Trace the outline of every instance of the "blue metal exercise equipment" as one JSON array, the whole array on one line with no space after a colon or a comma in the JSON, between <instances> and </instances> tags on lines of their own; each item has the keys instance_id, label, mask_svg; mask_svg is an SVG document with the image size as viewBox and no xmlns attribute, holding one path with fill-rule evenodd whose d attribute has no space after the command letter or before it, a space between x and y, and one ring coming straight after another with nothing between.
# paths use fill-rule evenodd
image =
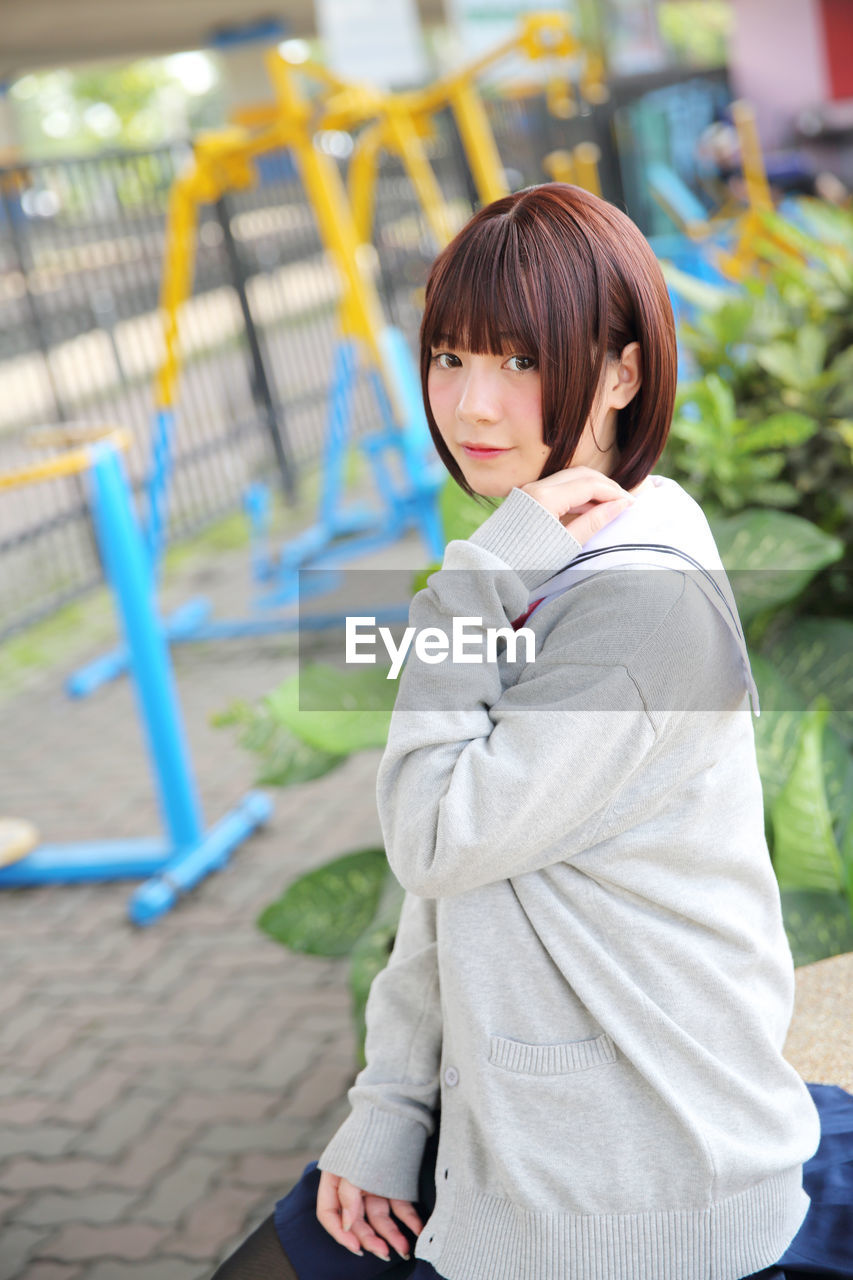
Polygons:
<instances>
[{"instance_id":1,"label":"blue metal exercise equipment","mask_svg":"<svg viewBox=\"0 0 853 1280\"><path fill-rule=\"evenodd\" d=\"M264 793L253 791L213 827L205 830L198 794L183 729L168 648L156 611L153 561L135 519L130 491L115 447L105 439L87 449L93 516L103 565L114 594L165 829L163 837L150 839L44 845L0 871L0 888L143 877L146 881L131 895L128 914L135 924L147 925L169 910L180 896L227 861L233 849L270 816L273 804Z\"/></svg>"},{"instance_id":2,"label":"blue metal exercise equipment","mask_svg":"<svg viewBox=\"0 0 853 1280\"><path fill-rule=\"evenodd\" d=\"M169 644L268 635L300 629L311 630L344 624L345 614L313 614L304 610L271 616L269 612L333 589L341 578L331 570L361 554L398 540L410 528L419 529L433 561L441 561L445 544L436 497L446 477L427 426L418 374L404 335L391 325L379 333L382 357L404 419L398 426L379 369L368 369L383 428L357 441L368 457L382 504L379 508L343 503L343 470L349 441L352 401L358 369L358 341L343 337L336 348L323 462L323 481L318 522L274 554L269 547L270 497L265 485L251 485L243 501L250 521L252 575L261 586L251 606L256 616L234 619L211 619L209 601L193 598L165 619L162 629ZM162 560L175 412L166 408L158 412L152 448L152 464L147 487L148 511L145 539L152 575L156 578ZM65 686L73 697L82 697L127 670L128 652L126 646L99 657L73 673ZM406 621L409 604L368 610L383 622ZM387 455L395 456L403 479L394 481ZM300 580L299 569L329 568L329 574L311 573Z\"/></svg>"}]
</instances>

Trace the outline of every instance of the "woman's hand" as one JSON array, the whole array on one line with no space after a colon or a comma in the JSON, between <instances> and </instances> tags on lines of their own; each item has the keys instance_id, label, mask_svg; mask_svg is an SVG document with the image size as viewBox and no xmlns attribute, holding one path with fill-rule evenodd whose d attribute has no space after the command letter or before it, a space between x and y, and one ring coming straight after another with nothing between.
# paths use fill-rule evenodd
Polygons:
<instances>
[{"instance_id":1,"label":"woman's hand","mask_svg":"<svg viewBox=\"0 0 853 1280\"><path fill-rule=\"evenodd\" d=\"M582 546L596 533L630 505L634 494L640 489L641 484L627 491L605 474L587 466L573 466L520 487L560 520Z\"/></svg>"},{"instance_id":2,"label":"woman's hand","mask_svg":"<svg viewBox=\"0 0 853 1280\"><path fill-rule=\"evenodd\" d=\"M403 1257L409 1257L410 1244L391 1216L392 1211L416 1236L422 1231L423 1225L412 1203L404 1200L390 1199L363 1191L344 1178L324 1170L321 1174L317 1198L317 1219L328 1233L337 1241L356 1254L362 1248L387 1261L390 1256L386 1241Z\"/></svg>"}]
</instances>

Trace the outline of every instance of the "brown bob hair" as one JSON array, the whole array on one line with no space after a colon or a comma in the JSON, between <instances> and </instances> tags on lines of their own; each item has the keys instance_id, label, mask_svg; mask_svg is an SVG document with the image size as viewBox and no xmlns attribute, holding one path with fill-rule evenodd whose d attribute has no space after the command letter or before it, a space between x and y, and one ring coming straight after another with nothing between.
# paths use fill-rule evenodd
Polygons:
<instances>
[{"instance_id":1,"label":"brown bob hair","mask_svg":"<svg viewBox=\"0 0 853 1280\"><path fill-rule=\"evenodd\" d=\"M581 188L563 183L549 183L527 188L494 201L477 212L435 260L428 277L420 337L420 370L427 421L438 453L448 471L467 494L477 498L442 439L429 405L428 378L432 349L448 346L477 353L501 354L509 350L537 358L542 394L543 442L551 448L538 479L569 467L594 403L606 357L618 357L627 344L637 341L641 351L642 383L629 405L618 412L616 443L620 456L612 478L628 489L649 475L664 449L672 418L676 386L676 342L673 312L662 273L649 244L632 221L616 207Z\"/></svg>"}]
</instances>

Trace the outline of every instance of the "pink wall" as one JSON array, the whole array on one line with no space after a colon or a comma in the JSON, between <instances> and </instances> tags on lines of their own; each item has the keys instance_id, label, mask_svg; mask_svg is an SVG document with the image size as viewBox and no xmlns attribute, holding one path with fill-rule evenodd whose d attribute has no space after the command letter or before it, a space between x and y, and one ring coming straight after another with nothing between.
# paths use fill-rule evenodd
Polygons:
<instances>
[{"instance_id":1,"label":"pink wall","mask_svg":"<svg viewBox=\"0 0 853 1280\"><path fill-rule=\"evenodd\" d=\"M791 119L801 108L826 101L829 94L820 5L817 0L734 0L735 29L731 50L732 83L736 94L750 100L755 107L763 145L772 147L784 141Z\"/></svg>"}]
</instances>

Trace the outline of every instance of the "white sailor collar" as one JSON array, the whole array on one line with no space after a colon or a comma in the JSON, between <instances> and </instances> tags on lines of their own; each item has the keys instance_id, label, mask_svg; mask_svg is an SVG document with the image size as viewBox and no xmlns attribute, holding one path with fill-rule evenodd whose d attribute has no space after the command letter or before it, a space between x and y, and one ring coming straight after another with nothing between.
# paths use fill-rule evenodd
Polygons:
<instances>
[{"instance_id":1,"label":"white sailor collar","mask_svg":"<svg viewBox=\"0 0 853 1280\"><path fill-rule=\"evenodd\" d=\"M734 596L711 530L702 508L677 482L668 477L651 475L646 480L634 503L587 541L582 550L565 568L530 593L528 603L549 601L595 573L614 567L669 568L692 569L694 581L720 613L739 646L743 671L755 715L760 717L760 704Z\"/></svg>"}]
</instances>

